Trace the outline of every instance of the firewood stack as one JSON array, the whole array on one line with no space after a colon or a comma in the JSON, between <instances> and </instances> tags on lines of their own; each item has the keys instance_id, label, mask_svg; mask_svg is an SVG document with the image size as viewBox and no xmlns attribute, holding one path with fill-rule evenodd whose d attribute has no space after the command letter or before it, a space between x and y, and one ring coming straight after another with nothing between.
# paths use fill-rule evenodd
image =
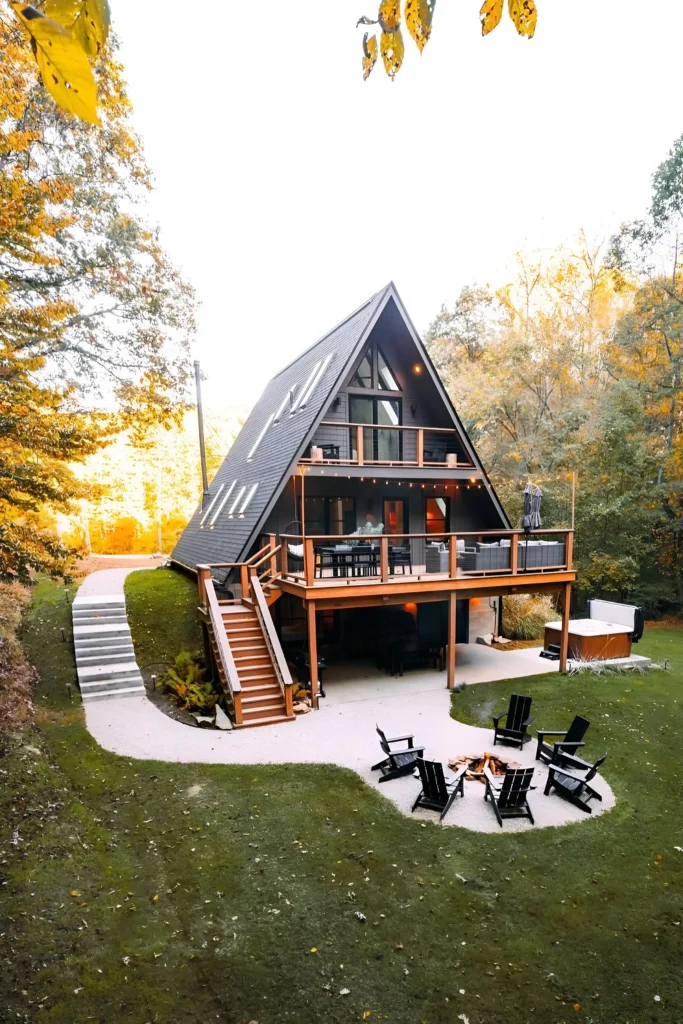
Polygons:
<instances>
[{"instance_id":1,"label":"firewood stack","mask_svg":"<svg viewBox=\"0 0 683 1024\"><path fill-rule=\"evenodd\" d=\"M465 777L468 781L484 781L483 773L485 768L494 776L503 776L507 768L517 768L521 765L511 760L505 760L486 751L483 755L461 755L448 760L448 766L455 771L459 770L464 764L468 767Z\"/></svg>"}]
</instances>

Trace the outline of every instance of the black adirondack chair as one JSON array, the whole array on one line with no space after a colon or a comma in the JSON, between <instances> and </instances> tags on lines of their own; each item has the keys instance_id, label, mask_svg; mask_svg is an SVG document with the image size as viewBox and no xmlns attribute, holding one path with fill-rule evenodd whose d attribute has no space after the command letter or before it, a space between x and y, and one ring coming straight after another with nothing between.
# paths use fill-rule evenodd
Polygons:
<instances>
[{"instance_id":1,"label":"black adirondack chair","mask_svg":"<svg viewBox=\"0 0 683 1024\"><path fill-rule=\"evenodd\" d=\"M376 730L380 739L380 745L386 756L383 760L372 766L371 771L379 770L381 774L379 779L380 783L411 773L415 768L418 757L423 757L424 747L413 745L414 739L413 735L400 736L391 738L387 738L382 730L376 725ZM392 744L406 743L406 747L398 750L392 750Z\"/></svg>"},{"instance_id":2,"label":"black adirondack chair","mask_svg":"<svg viewBox=\"0 0 683 1024\"><path fill-rule=\"evenodd\" d=\"M564 798L587 813L593 813L588 801L592 799L602 800L602 795L588 784L594 778L607 756L606 753L591 766L578 758L573 758L568 755L563 755L563 765L559 766L551 763L548 768L548 777L544 793L548 796L553 789Z\"/></svg>"},{"instance_id":3,"label":"black adirondack chair","mask_svg":"<svg viewBox=\"0 0 683 1024\"><path fill-rule=\"evenodd\" d=\"M419 806L440 812L440 821L444 818L458 794L464 798L464 783L467 766L462 766L452 779L446 780L442 764L438 762L431 761L418 757L416 762L422 784L422 789L412 808L412 812Z\"/></svg>"},{"instance_id":4,"label":"black adirondack chair","mask_svg":"<svg viewBox=\"0 0 683 1024\"><path fill-rule=\"evenodd\" d=\"M562 763L562 754L576 755L577 749L584 746L583 738L590 724L588 720L577 715L566 732L560 731L537 730L538 741L536 759L546 764L553 762L558 765ZM548 743L545 737L561 737L561 739Z\"/></svg>"},{"instance_id":5,"label":"black adirondack chair","mask_svg":"<svg viewBox=\"0 0 683 1024\"><path fill-rule=\"evenodd\" d=\"M529 818L534 825L534 819L528 804L528 794L534 774L534 767L527 768L508 768L502 780L493 776L489 769L484 768L485 788L485 800L490 799L499 824L502 828L504 818Z\"/></svg>"},{"instance_id":6,"label":"black adirondack chair","mask_svg":"<svg viewBox=\"0 0 683 1024\"><path fill-rule=\"evenodd\" d=\"M529 714L532 701L532 697L512 694L510 698L509 707L507 712L493 717L494 727L494 747L498 741L514 744L522 749L525 742L532 739L527 730L534 718ZM507 719L504 727L499 725L501 719Z\"/></svg>"}]
</instances>

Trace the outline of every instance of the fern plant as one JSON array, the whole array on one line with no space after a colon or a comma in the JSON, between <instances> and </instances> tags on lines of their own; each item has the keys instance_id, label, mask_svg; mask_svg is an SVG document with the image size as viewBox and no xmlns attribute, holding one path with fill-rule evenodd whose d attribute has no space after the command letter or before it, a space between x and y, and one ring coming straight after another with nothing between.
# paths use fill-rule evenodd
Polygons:
<instances>
[{"instance_id":1,"label":"fern plant","mask_svg":"<svg viewBox=\"0 0 683 1024\"><path fill-rule=\"evenodd\" d=\"M165 686L170 690L179 706L182 710L195 711L210 711L215 707L220 695L214 688L211 682L205 680L206 667L202 655L198 653L183 651L177 657L174 664L159 681L159 685Z\"/></svg>"}]
</instances>

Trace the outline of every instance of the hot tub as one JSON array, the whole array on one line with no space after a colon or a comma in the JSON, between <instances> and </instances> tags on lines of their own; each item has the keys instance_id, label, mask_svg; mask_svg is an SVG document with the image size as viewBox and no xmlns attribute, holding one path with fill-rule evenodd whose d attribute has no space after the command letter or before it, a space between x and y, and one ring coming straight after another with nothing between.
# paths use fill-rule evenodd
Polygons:
<instances>
[{"instance_id":1,"label":"hot tub","mask_svg":"<svg viewBox=\"0 0 683 1024\"><path fill-rule=\"evenodd\" d=\"M570 620L568 627L568 657L577 660L602 660L616 658L628 658L631 653L633 627L593 618ZM548 650L550 644L561 644L561 621L545 623L544 648Z\"/></svg>"}]
</instances>

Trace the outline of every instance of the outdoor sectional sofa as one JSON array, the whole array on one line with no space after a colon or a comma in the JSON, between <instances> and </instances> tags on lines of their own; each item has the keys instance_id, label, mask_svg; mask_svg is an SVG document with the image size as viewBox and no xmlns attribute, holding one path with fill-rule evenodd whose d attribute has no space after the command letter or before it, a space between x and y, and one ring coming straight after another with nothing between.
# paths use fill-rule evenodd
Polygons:
<instances>
[{"instance_id":1,"label":"outdoor sectional sofa","mask_svg":"<svg viewBox=\"0 0 683 1024\"><path fill-rule=\"evenodd\" d=\"M477 543L473 546L466 546L464 540L457 540L457 568L463 572L484 572L510 569L510 539L504 539L493 543ZM565 561L565 542L537 540L519 541L518 552L518 570L525 570L563 566ZM426 572L448 573L448 546L442 542L428 545L426 552Z\"/></svg>"}]
</instances>

